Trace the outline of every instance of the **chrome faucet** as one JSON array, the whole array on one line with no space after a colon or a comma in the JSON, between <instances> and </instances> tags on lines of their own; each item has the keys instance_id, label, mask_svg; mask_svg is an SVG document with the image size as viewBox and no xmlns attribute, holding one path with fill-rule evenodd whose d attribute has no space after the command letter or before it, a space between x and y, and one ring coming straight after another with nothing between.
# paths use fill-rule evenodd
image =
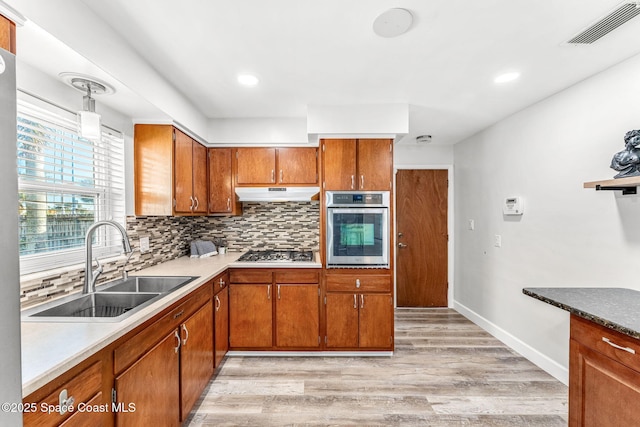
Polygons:
<instances>
[{"instance_id":1,"label":"chrome faucet","mask_svg":"<svg viewBox=\"0 0 640 427\"><path fill-rule=\"evenodd\" d=\"M132 251L128 237L125 228L120 224L114 221L108 220L104 220L102 221L97 221L88 228L85 239L86 253L85 274L83 290L83 294L86 294L95 292L95 285L98 278L103 270L101 264L96 257L97 268L94 272L93 268L92 243L92 238L96 229L103 225L110 225L116 228L122 235L122 243L125 253L131 253Z\"/></svg>"}]
</instances>

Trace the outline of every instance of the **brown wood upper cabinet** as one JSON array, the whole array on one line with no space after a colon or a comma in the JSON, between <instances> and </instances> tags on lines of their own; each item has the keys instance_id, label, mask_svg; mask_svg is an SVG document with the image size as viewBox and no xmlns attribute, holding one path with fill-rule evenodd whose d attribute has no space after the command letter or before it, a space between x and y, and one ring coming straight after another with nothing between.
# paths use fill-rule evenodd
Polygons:
<instances>
[{"instance_id":1,"label":"brown wood upper cabinet","mask_svg":"<svg viewBox=\"0 0 640 427\"><path fill-rule=\"evenodd\" d=\"M293 148L236 148L236 184L240 186L257 185L317 185L318 181L317 148L297 147Z\"/></svg>"},{"instance_id":2,"label":"brown wood upper cabinet","mask_svg":"<svg viewBox=\"0 0 640 427\"><path fill-rule=\"evenodd\" d=\"M195 215L207 213L207 149L187 135L170 125L156 125L136 124L134 134L134 170L135 192L135 215Z\"/></svg>"},{"instance_id":3,"label":"brown wood upper cabinet","mask_svg":"<svg viewBox=\"0 0 640 427\"><path fill-rule=\"evenodd\" d=\"M215 214L241 215L242 211L242 204L237 201L234 188L232 166L232 148L208 148L208 166L209 190L208 213Z\"/></svg>"},{"instance_id":4,"label":"brown wood upper cabinet","mask_svg":"<svg viewBox=\"0 0 640 427\"><path fill-rule=\"evenodd\" d=\"M393 145L391 139L322 139L321 144L323 152L323 190L391 190L393 171Z\"/></svg>"}]
</instances>

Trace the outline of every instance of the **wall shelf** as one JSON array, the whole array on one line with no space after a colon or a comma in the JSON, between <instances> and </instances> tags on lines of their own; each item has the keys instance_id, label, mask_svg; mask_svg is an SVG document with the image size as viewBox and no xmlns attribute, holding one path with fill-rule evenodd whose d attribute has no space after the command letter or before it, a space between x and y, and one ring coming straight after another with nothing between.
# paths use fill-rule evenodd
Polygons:
<instances>
[{"instance_id":1,"label":"wall shelf","mask_svg":"<svg viewBox=\"0 0 640 427\"><path fill-rule=\"evenodd\" d=\"M594 188L597 190L621 190L623 194L637 194L637 187L640 186L640 176L631 177L603 180L598 181L584 182L583 188Z\"/></svg>"}]
</instances>

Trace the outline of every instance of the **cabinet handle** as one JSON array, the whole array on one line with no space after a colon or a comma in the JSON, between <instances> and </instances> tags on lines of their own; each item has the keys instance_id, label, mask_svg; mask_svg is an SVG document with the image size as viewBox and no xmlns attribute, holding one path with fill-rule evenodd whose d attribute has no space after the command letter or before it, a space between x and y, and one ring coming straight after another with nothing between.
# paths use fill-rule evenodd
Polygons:
<instances>
[{"instance_id":1,"label":"cabinet handle","mask_svg":"<svg viewBox=\"0 0 640 427\"><path fill-rule=\"evenodd\" d=\"M360 288L361 286L361 284L360 279L356 279L355 286L356 284L356 288Z\"/></svg>"},{"instance_id":2,"label":"cabinet handle","mask_svg":"<svg viewBox=\"0 0 640 427\"><path fill-rule=\"evenodd\" d=\"M197 210L199 206L199 201L197 197L194 198L195 202L195 205L194 210Z\"/></svg>"},{"instance_id":3,"label":"cabinet handle","mask_svg":"<svg viewBox=\"0 0 640 427\"><path fill-rule=\"evenodd\" d=\"M277 285L277 297L279 301L281 298L281 285Z\"/></svg>"},{"instance_id":4,"label":"cabinet handle","mask_svg":"<svg viewBox=\"0 0 640 427\"><path fill-rule=\"evenodd\" d=\"M182 341L182 345L185 346L189 337L189 333L188 330L184 324L181 325L183 331L185 332L185 337Z\"/></svg>"},{"instance_id":5,"label":"cabinet handle","mask_svg":"<svg viewBox=\"0 0 640 427\"><path fill-rule=\"evenodd\" d=\"M268 285L267 290L267 295L269 301L271 296L270 292L271 286L272 285Z\"/></svg>"},{"instance_id":6,"label":"cabinet handle","mask_svg":"<svg viewBox=\"0 0 640 427\"><path fill-rule=\"evenodd\" d=\"M364 294L361 294L360 296L361 300L361 304L360 308L363 309L364 307Z\"/></svg>"},{"instance_id":7,"label":"cabinet handle","mask_svg":"<svg viewBox=\"0 0 640 427\"><path fill-rule=\"evenodd\" d=\"M194 207L194 200L192 196L190 196L190 210L193 211Z\"/></svg>"},{"instance_id":8,"label":"cabinet handle","mask_svg":"<svg viewBox=\"0 0 640 427\"><path fill-rule=\"evenodd\" d=\"M218 312L221 306L221 302L218 296L216 294L215 298L216 304L216 309L215 307L216 312Z\"/></svg>"},{"instance_id":9,"label":"cabinet handle","mask_svg":"<svg viewBox=\"0 0 640 427\"><path fill-rule=\"evenodd\" d=\"M272 169L271 174L271 182L275 182L275 170Z\"/></svg>"},{"instance_id":10,"label":"cabinet handle","mask_svg":"<svg viewBox=\"0 0 640 427\"><path fill-rule=\"evenodd\" d=\"M283 180L283 171L281 168L280 173L280 181L282 184Z\"/></svg>"},{"instance_id":11,"label":"cabinet handle","mask_svg":"<svg viewBox=\"0 0 640 427\"><path fill-rule=\"evenodd\" d=\"M617 349L621 350L634 354L636 353L634 349L629 347L623 347L614 343L609 339L605 337L602 337L602 341Z\"/></svg>"},{"instance_id":12,"label":"cabinet handle","mask_svg":"<svg viewBox=\"0 0 640 427\"><path fill-rule=\"evenodd\" d=\"M357 296L356 294L352 295L354 296L354 309L357 309L358 308L357 303Z\"/></svg>"},{"instance_id":13,"label":"cabinet handle","mask_svg":"<svg viewBox=\"0 0 640 427\"><path fill-rule=\"evenodd\" d=\"M58 411L60 415L64 415L72 406L75 402L75 398L72 396L68 396L68 392L67 389L64 389L60 392L59 397L59 409Z\"/></svg>"},{"instance_id":14,"label":"cabinet handle","mask_svg":"<svg viewBox=\"0 0 640 427\"><path fill-rule=\"evenodd\" d=\"M179 311L178 313L174 314L173 318L176 319L183 315L184 314L184 310Z\"/></svg>"},{"instance_id":15,"label":"cabinet handle","mask_svg":"<svg viewBox=\"0 0 640 427\"><path fill-rule=\"evenodd\" d=\"M364 189L364 175L361 175L361 182L360 189Z\"/></svg>"},{"instance_id":16,"label":"cabinet handle","mask_svg":"<svg viewBox=\"0 0 640 427\"><path fill-rule=\"evenodd\" d=\"M227 200L227 211L230 211L231 209L231 200L229 197Z\"/></svg>"},{"instance_id":17,"label":"cabinet handle","mask_svg":"<svg viewBox=\"0 0 640 427\"><path fill-rule=\"evenodd\" d=\"M174 352L177 353L178 353L179 349L181 345L181 339L177 330L175 330L174 333L174 335L177 341L177 344L175 348L174 347Z\"/></svg>"},{"instance_id":18,"label":"cabinet handle","mask_svg":"<svg viewBox=\"0 0 640 427\"><path fill-rule=\"evenodd\" d=\"M219 286L220 288L224 287L225 283L225 282L221 277L219 280Z\"/></svg>"},{"instance_id":19,"label":"cabinet handle","mask_svg":"<svg viewBox=\"0 0 640 427\"><path fill-rule=\"evenodd\" d=\"M354 189L355 182L355 178L354 175L351 175L351 189Z\"/></svg>"}]
</instances>

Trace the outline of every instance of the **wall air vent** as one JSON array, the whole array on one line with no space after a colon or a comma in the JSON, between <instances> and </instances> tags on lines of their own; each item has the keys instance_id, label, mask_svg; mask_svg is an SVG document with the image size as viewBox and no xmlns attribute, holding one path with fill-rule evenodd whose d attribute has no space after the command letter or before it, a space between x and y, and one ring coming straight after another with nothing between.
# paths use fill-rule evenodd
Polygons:
<instances>
[{"instance_id":1,"label":"wall air vent","mask_svg":"<svg viewBox=\"0 0 640 427\"><path fill-rule=\"evenodd\" d=\"M572 44L591 44L608 34L633 18L640 15L640 2L636 1L629 1L620 5L614 10L570 39L567 43Z\"/></svg>"}]
</instances>

